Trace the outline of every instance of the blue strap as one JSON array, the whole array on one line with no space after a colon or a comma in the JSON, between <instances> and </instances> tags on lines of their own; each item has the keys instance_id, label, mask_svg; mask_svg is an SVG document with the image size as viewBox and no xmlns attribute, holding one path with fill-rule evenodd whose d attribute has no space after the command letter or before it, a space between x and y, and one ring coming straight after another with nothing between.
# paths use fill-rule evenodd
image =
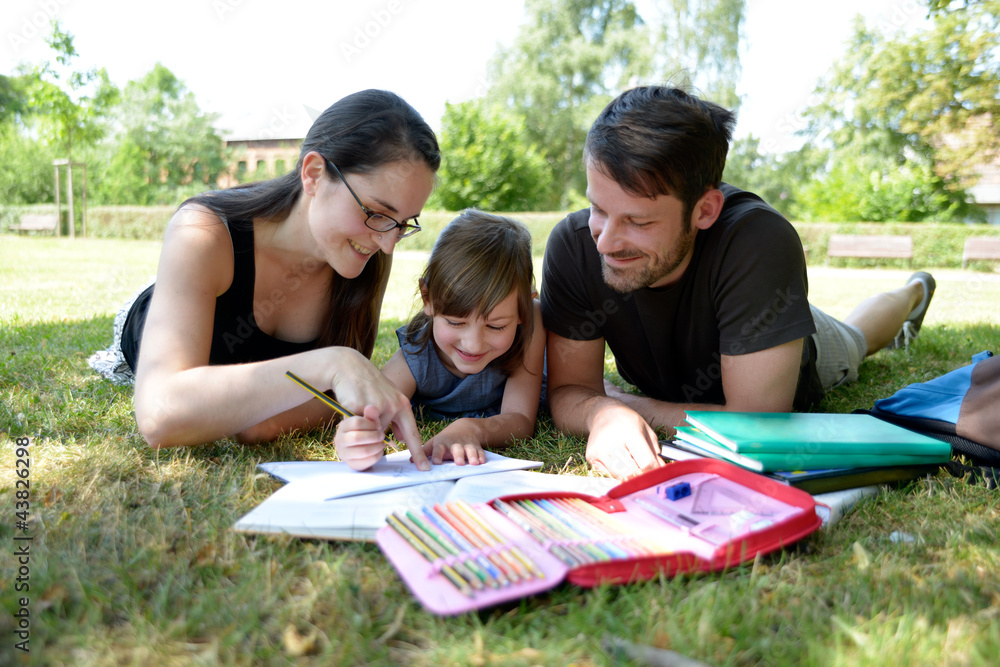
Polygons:
<instances>
[{"instance_id":1,"label":"blue strap","mask_svg":"<svg viewBox=\"0 0 1000 667\"><path fill-rule=\"evenodd\" d=\"M958 420L962 403L970 387L973 368L978 363L993 356L992 352L984 351L973 356L971 364L955 370L923 383L914 383L902 388L891 397L875 401L874 408L897 415L938 420L955 424Z\"/></svg>"}]
</instances>

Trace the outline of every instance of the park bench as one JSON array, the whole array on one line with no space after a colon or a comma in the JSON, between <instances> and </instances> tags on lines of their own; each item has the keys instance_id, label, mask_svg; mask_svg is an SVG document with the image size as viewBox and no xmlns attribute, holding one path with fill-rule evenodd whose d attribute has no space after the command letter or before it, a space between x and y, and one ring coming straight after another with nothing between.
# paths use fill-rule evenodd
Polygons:
<instances>
[{"instance_id":1,"label":"park bench","mask_svg":"<svg viewBox=\"0 0 1000 667\"><path fill-rule=\"evenodd\" d=\"M32 231L56 233L58 222L58 214L22 214L19 223L9 227L9 231L16 231L20 233Z\"/></svg>"},{"instance_id":2,"label":"park bench","mask_svg":"<svg viewBox=\"0 0 1000 667\"><path fill-rule=\"evenodd\" d=\"M1000 260L1000 237L968 237L965 241L962 260L962 269L967 268L968 262L972 260Z\"/></svg>"},{"instance_id":3,"label":"park bench","mask_svg":"<svg viewBox=\"0 0 1000 667\"><path fill-rule=\"evenodd\" d=\"M827 264L830 257L905 259L912 263L913 249L912 237L903 235L864 235L832 234L829 240L827 251Z\"/></svg>"}]
</instances>

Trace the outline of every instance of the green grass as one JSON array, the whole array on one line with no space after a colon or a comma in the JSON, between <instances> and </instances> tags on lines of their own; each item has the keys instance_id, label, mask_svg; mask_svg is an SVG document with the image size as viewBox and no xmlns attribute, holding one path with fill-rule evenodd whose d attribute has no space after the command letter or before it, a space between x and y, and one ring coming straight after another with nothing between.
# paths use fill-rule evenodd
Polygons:
<instances>
[{"instance_id":1,"label":"green grass","mask_svg":"<svg viewBox=\"0 0 1000 667\"><path fill-rule=\"evenodd\" d=\"M304 664L604 665L628 662L601 649L601 637L608 634L720 665L991 664L1000 648L1000 493L943 475L884 492L826 531L747 566L721 573L586 590L567 585L504 607L450 619L432 617L418 606L375 546L241 535L228 530L234 521L268 496L277 485L254 468L261 461L332 458L329 432L287 437L267 446L244 447L228 441L186 450L151 452L137 434L131 411L131 391L101 380L86 366L86 356L108 343L115 309L155 270L158 242L23 238L0 236L0 496L6 514L0 524L4 555L0 560L0 664ZM911 351L880 352L863 364L860 382L831 394L819 409L843 413L865 406L903 386L963 365L979 350L1000 348L1000 279L993 274L935 271L940 286L918 342ZM841 317L862 297L903 283L908 270L817 269L810 269L811 301ZM397 258L375 361L384 361L394 349L391 333L413 310L414 281L424 257L410 251ZM587 473L582 440L560 436L544 418L536 438L511 448L511 455L544 460L544 471ZM31 520L27 534L15 527L15 439L31 436ZM13 536L31 534L30 591L17 592ZM30 656L14 650L18 597L30 596ZM914 536L913 543L892 541L895 530Z\"/></svg>"}]
</instances>

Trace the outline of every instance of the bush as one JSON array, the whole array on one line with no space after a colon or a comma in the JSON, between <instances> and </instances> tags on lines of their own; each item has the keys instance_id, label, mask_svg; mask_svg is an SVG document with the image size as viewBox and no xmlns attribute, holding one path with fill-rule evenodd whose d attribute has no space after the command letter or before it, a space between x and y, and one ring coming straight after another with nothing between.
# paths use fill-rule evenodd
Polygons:
<instances>
[{"instance_id":1,"label":"bush","mask_svg":"<svg viewBox=\"0 0 1000 667\"><path fill-rule=\"evenodd\" d=\"M545 243L551 230L566 214L562 212L501 212L496 214L511 218L525 224L532 236L532 252L534 256L541 256L544 251ZM403 240L397 247L402 250L431 250L441 229L457 216L458 212L440 211L425 211L419 219L423 232Z\"/></svg>"},{"instance_id":2,"label":"bush","mask_svg":"<svg viewBox=\"0 0 1000 667\"><path fill-rule=\"evenodd\" d=\"M147 240L161 240L171 217L177 209L177 205L161 205L157 206L96 206L88 209L87 233L89 237Z\"/></svg>"},{"instance_id":3,"label":"bush","mask_svg":"<svg viewBox=\"0 0 1000 667\"><path fill-rule=\"evenodd\" d=\"M86 236L92 238L105 238L147 240L161 240L170 218L176 210L176 206L88 206L86 212ZM0 227L6 230L9 226L17 223L21 215L26 213L43 214L56 212L54 204L40 204L36 205L8 207L0 208ZM80 215L78 210L75 219L77 234L82 234ZM66 229L67 212L64 204L62 208L63 229Z\"/></svg>"},{"instance_id":4,"label":"bush","mask_svg":"<svg viewBox=\"0 0 1000 667\"><path fill-rule=\"evenodd\" d=\"M852 223L793 222L806 250L808 265L823 265L827 262L826 251L831 234L888 234L912 236L914 244L913 267L961 268L964 243L968 236L1000 236L1000 226L952 223ZM114 238L158 241L162 239L166 226L177 206L95 206L87 208L87 236L94 238ZM398 248L403 251L411 250L430 251L441 229L456 216L458 212L442 211L425 211L420 217L422 232L401 242ZM526 224L532 236L533 256L540 257L551 229L565 216L566 212L516 212L500 213ZM16 223L22 213L52 213L56 209L51 204L0 208L0 230ZM829 265L847 267L908 267L906 260L845 258L832 258ZM990 271L997 263L975 262L970 267Z\"/></svg>"}]
</instances>

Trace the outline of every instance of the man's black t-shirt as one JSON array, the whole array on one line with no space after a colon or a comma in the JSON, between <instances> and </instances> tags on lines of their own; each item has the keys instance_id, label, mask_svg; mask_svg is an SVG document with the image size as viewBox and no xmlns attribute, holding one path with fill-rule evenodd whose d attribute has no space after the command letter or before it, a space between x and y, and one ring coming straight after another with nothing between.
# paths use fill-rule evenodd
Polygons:
<instances>
[{"instance_id":1,"label":"man's black t-shirt","mask_svg":"<svg viewBox=\"0 0 1000 667\"><path fill-rule=\"evenodd\" d=\"M723 355L735 356L765 350L816 332L808 303L805 262L800 239L791 224L754 194L723 184L724 206L717 221L707 230L698 230L691 262L678 282L663 288L644 288L625 294L616 293L603 281L600 257L588 226L589 209L574 212L555 226L548 240L543 265L541 299L544 323L548 330L571 340L606 339L622 377L646 395L663 401L725 404L721 380ZM806 342L795 407L801 410L817 398L818 381L810 342Z\"/></svg>"}]
</instances>

